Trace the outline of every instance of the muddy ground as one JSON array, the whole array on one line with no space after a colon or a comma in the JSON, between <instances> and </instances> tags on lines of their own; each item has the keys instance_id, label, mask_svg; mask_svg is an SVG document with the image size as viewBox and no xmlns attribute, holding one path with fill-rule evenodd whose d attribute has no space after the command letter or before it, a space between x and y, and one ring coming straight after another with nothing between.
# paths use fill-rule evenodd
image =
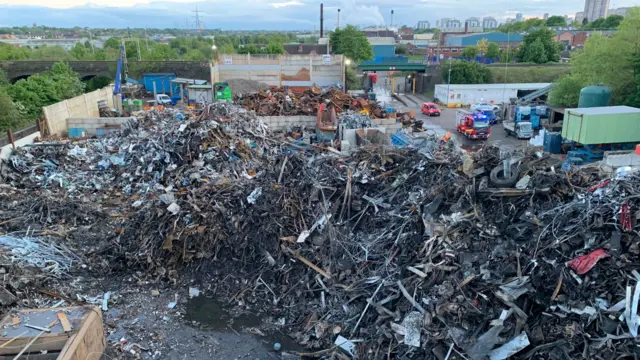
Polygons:
<instances>
[{"instance_id":1,"label":"muddy ground","mask_svg":"<svg viewBox=\"0 0 640 360\"><path fill-rule=\"evenodd\" d=\"M106 343L105 359L207 359L220 360L243 359L297 359L297 356L289 356L289 352L299 349L289 337L277 330L278 326L269 323L272 319L268 316L250 311L246 305L224 303L216 299L214 293L206 283L195 283L172 286L168 284L141 280L134 275L120 278L75 277L73 281L44 287L51 291L59 291L65 288L64 294L71 296L79 295L100 306L104 293L111 292L108 309L103 315ZM274 351L274 343L282 344L279 352ZM196 293L193 289L199 289L199 295L190 297L190 287L192 296ZM59 301L51 298L51 304ZM48 301L45 296L41 302Z\"/></svg>"}]
</instances>

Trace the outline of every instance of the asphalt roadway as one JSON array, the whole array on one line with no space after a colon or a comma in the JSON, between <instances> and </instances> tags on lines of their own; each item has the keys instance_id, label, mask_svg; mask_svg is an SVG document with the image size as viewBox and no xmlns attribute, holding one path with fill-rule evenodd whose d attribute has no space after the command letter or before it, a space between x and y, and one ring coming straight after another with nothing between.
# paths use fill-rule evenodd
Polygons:
<instances>
[{"instance_id":1,"label":"asphalt roadway","mask_svg":"<svg viewBox=\"0 0 640 360\"><path fill-rule=\"evenodd\" d=\"M416 111L416 118L424 121L424 128L435 131L442 137L448 130L458 143L464 148L472 151L480 148L487 143L503 146L508 146L517 147L526 143L529 140L519 140L512 136L508 136L504 130L501 123L496 124L491 126L491 134L488 140L477 140L469 139L456 131L456 113L458 109L441 108L441 116L437 117L430 117L423 114L420 109L422 103L429 100L422 96L416 95L399 95L406 102L408 107Z\"/></svg>"}]
</instances>

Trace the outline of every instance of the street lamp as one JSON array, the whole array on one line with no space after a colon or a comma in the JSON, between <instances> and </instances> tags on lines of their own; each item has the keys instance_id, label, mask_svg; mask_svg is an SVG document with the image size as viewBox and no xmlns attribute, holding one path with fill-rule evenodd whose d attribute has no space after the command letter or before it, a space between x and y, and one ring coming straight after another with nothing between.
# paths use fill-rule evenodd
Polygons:
<instances>
[{"instance_id":1,"label":"street lamp","mask_svg":"<svg viewBox=\"0 0 640 360\"><path fill-rule=\"evenodd\" d=\"M211 46L212 52L212 60L210 72L211 82L212 100L215 99L215 86L216 78L215 73L218 69L217 68L217 47L215 44Z\"/></svg>"},{"instance_id":2,"label":"street lamp","mask_svg":"<svg viewBox=\"0 0 640 360\"><path fill-rule=\"evenodd\" d=\"M348 66L350 66L352 61L350 61L352 60L347 58L344 62L345 63L344 80L344 91L346 92L348 91L347 86L347 74Z\"/></svg>"},{"instance_id":3,"label":"street lamp","mask_svg":"<svg viewBox=\"0 0 640 360\"><path fill-rule=\"evenodd\" d=\"M450 56L449 61L448 79L447 98L447 108L449 107L450 91L450 87L451 75L452 67L451 69L452 60Z\"/></svg>"}]
</instances>

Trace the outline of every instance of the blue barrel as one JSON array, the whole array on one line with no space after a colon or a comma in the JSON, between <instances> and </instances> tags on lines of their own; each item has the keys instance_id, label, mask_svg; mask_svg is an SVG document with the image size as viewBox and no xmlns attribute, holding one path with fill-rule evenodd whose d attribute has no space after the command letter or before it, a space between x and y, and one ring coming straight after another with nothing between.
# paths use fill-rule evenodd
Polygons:
<instances>
[{"instance_id":1,"label":"blue barrel","mask_svg":"<svg viewBox=\"0 0 640 360\"><path fill-rule=\"evenodd\" d=\"M543 144L545 152L557 154L561 153L562 149L562 137L561 133L555 132L545 132L544 140Z\"/></svg>"}]
</instances>

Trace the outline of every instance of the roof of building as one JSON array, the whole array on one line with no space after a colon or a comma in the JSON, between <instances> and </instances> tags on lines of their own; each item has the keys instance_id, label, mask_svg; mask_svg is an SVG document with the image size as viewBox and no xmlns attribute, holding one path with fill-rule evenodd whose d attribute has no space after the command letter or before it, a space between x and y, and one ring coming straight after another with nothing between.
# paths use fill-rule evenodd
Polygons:
<instances>
[{"instance_id":1,"label":"roof of building","mask_svg":"<svg viewBox=\"0 0 640 360\"><path fill-rule=\"evenodd\" d=\"M395 45L396 42L394 37L368 37L367 39L372 46L381 45Z\"/></svg>"},{"instance_id":2,"label":"roof of building","mask_svg":"<svg viewBox=\"0 0 640 360\"><path fill-rule=\"evenodd\" d=\"M530 90L537 90L551 85L551 83L509 83L505 84L453 84L449 85L445 84L437 84L436 87L441 86L450 87L450 90L465 90L488 89L507 89Z\"/></svg>"},{"instance_id":3,"label":"roof of building","mask_svg":"<svg viewBox=\"0 0 640 360\"><path fill-rule=\"evenodd\" d=\"M364 33L366 37L389 37L393 38L397 35L394 31L388 30L376 30L368 31L366 30L362 32Z\"/></svg>"},{"instance_id":4,"label":"roof of building","mask_svg":"<svg viewBox=\"0 0 640 360\"><path fill-rule=\"evenodd\" d=\"M435 34L433 33L426 33L422 34L414 34L414 39L421 40L429 40L433 39Z\"/></svg>"},{"instance_id":5,"label":"roof of building","mask_svg":"<svg viewBox=\"0 0 640 360\"><path fill-rule=\"evenodd\" d=\"M619 114L636 113L640 113L640 109L632 107L626 106L608 106L606 107L579 108L566 109L567 113L568 111L580 114L589 115L600 115Z\"/></svg>"},{"instance_id":6,"label":"roof of building","mask_svg":"<svg viewBox=\"0 0 640 360\"><path fill-rule=\"evenodd\" d=\"M199 89L208 90L212 90L211 85L197 85L191 84L187 86L190 89Z\"/></svg>"}]
</instances>

